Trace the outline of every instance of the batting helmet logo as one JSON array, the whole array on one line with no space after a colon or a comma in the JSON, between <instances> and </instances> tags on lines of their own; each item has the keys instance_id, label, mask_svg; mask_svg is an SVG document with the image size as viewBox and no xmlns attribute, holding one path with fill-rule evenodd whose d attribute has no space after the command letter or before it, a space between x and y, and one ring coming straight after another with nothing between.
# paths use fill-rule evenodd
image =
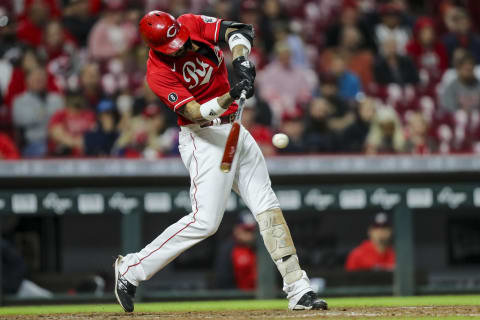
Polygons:
<instances>
[{"instance_id":1,"label":"batting helmet logo","mask_svg":"<svg viewBox=\"0 0 480 320\"><path fill-rule=\"evenodd\" d=\"M165 12L159 11L151 11L144 16L139 23L139 27L142 37L149 47L159 52L166 54L171 54L181 49L189 37L189 31L185 26L180 23L171 15Z\"/></svg>"},{"instance_id":2,"label":"batting helmet logo","mask_svg":"<svg viewBox=\"0 0 480 320\"><path fill-rule=\"evenodd\" d=\"M175 25L173 25L169 27L167 31L167 38L170 38L175 37L178 31L178 30Z\"/></svg>"}]
</instances>

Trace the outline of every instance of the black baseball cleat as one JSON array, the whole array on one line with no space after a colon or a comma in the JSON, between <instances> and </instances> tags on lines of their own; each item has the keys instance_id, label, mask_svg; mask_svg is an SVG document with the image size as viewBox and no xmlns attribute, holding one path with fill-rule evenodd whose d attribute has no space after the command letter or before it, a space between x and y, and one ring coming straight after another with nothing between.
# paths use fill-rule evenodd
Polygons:
<instances>
[{"instance_id":1,"label":"black baseball cleat","mask_svg":"<svg viewBox=\"0 0 480 320\"><path fill-rule=\"evenodd\" d=\"M125 312L133 312L134 308L134 298L136 290L136 286L127 281L127 280L119 271L119 263L123 257L119 255L116 260L114 265L115 269L115 285L114 292L118 302L121 305Z\"/></svg>"},{"instance_id":2,"label":"black baseball cleat","mask_svg":"<svg viewBox=\"0 0 480 320\"><path fill-rule=\"evenodd\" d=\"M328 305L326 301L321 299L317 297L316 293L312 291L309 291L302 296L293 309L294 310L326 310L328 309Z\"/></svg>"}]
</instances>

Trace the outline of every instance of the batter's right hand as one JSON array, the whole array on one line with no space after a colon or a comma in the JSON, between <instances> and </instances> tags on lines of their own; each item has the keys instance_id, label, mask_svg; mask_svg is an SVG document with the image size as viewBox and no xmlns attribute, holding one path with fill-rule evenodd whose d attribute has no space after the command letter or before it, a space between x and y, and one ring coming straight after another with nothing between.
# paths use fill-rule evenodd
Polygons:
<instances>
[{"instance_id":1,"label":"batter's right hand","mask_svg":"<svg viewBox=\"0 0 480 320\"><path fill-rule=\"evenodd\" d=\"M232 87L231 86L230 95L231 97L236 100L240 98L241 93L244 89L247 93L246 98L248 98L252 97L254 93L254 89L252 83L248 80L245 79L237 83Z\"/></svg>"}]
</instances>

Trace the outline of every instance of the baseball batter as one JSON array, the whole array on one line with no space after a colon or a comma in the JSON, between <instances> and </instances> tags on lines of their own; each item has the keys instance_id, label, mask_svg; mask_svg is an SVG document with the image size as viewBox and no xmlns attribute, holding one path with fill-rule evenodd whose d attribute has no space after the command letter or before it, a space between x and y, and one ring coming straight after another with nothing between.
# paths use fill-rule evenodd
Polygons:
<instances>
[{"instance_id":1,"label":"baseball batter","mask_svg":"<svg viewBox=\"0 0 480 320\"><path fill-rule=\"evenodd\" d=\"M255 67L248 59L254 36L253 26L210 17L190 14L183 15L176 19L166 12L152 11L144 16L140 22L140 33L150 48L146 79L150 87L166 105L178 115L178 124L181 129L179 140L179 149L183 163L189 171L191 180L190 196L192 205L192 212L167 228L141 251L118 257L115 263L115 294L119 303L127 313L134 311L134 297L136 288L141 282L149 279L184 251L215 233L221 222L229 195L232 189L240 196L254 215L267 249L283 278L283 289L287 295L289 310L327 309L327 303L317 297L311 288L307 274L301 269L292 239L277 199L272 189L264 158L258 146L250 134L242 126L237 149L229 174L220 171L220 164L229 131L238 107L235 102L245 90L247 98L253 95L253 84L255 77ZM228 43L233 56L233 68L238 82L230 88L223 54L217 45L222 42Z\"/></svg>"}]
</instances>

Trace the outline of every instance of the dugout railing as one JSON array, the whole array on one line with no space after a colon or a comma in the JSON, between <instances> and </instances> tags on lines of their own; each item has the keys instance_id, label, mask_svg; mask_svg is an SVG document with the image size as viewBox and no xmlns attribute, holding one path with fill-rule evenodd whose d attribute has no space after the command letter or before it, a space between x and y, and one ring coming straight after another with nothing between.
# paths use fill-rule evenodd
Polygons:
<instances>
[{"instance_id":1,"label":"dugout railing","mask_svg":"<svg viewBox=\"0 0 480 320\"><path fill-rule=\"evenodd\" d=\"M452 292L453 288L416 287L414 277L414 253L413 216L415 210L440 208L480 210L480 159L475 156L426 156L422 157L398 156L361 157L357 156L319 157L282 157L269 159L268 164L279 200L285 213L305 211L323 213L334 210L385 210L393 213L395 233L395 248L398 262L395 270L393 288L327 288L324 294L380 294L411 295L418 293L435 293ZM117 214L121 220L122 251L127 253L142 248L141 228L143 215L173 212L189 212L188 181L186 171L178 158L154 161L128 160L33 160L0 162L0 215L44 216L77 214L82 215ZM259 298L273 298L279 294L276 283L274 266L263 246L259 246L258 264L259 278L258 289L255 296ZM240 292L141 292L140 295L146 298L223 297L254 297ZM233 192L226 210L235 211L245 206ZM58 295L54 298L65 300L80 300L99 299L95 296L83 295L76 297ZM13 297L2 297L2 302L11 303L19 300ZM479 288L471 287L460 291L469 292L479 292Z\"/></svg>"}]
</instances>

